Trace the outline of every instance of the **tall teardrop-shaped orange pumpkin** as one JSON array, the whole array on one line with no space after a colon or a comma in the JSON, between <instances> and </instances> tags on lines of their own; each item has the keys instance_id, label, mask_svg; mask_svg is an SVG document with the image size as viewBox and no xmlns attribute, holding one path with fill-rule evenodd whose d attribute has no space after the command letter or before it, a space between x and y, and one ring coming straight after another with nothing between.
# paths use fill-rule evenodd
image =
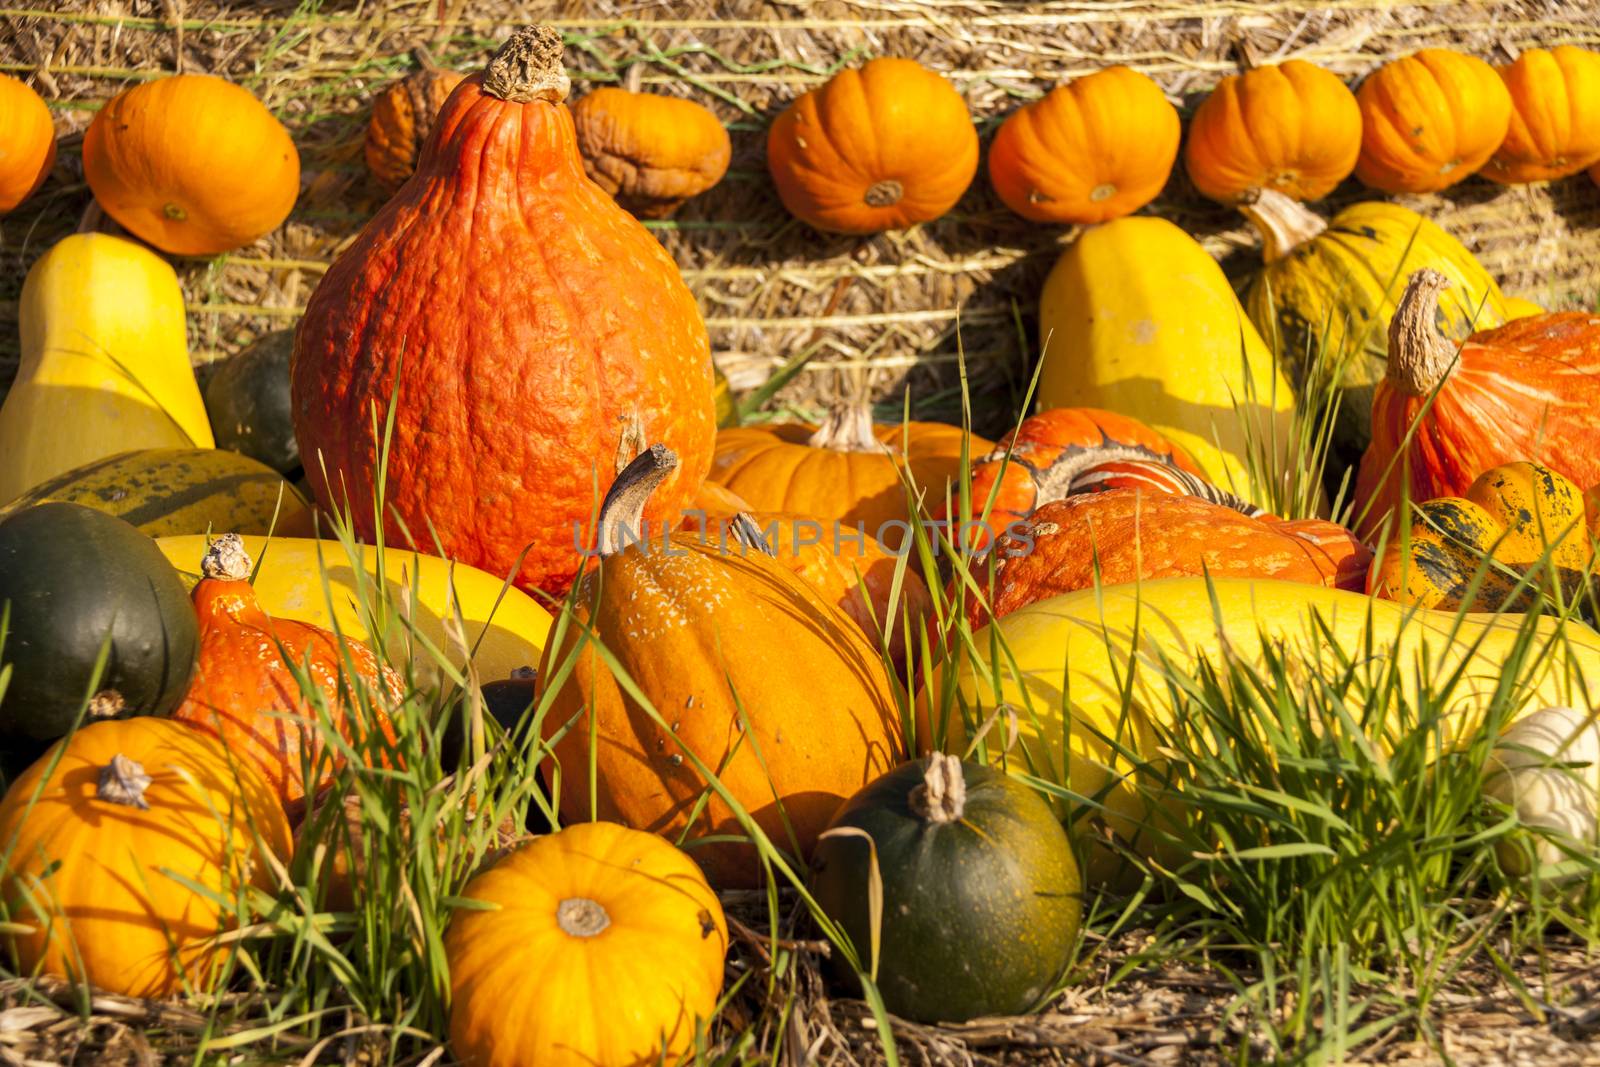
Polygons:
<instances>
[{"instance_id":1,"label":"tall teardrop-shaped orange pumpkin","mask_svg":"<svg viewBox=\"0 0 1600 1067\"><path fill-rule=\"evenodd\" d=\"M1566 44L1549 50L1531 49L1522 53L1513 64L1497 68L1514 104L1506 137L1482 173L1497 182L1514 183L1554 180L1575 174L1600 159L1600 53Z\"/></svg>"},{"instance_id":2,"label":"tall teardrop-shaped orange pumpkin","mask_svg":"<svg viewBox=\"0 0 1600 1067\"><path fill-rule=\"evenodd\" d=\"M47 105L31 87L8 74L0 73L0 216L14 209L42 184L55 162L56 145L53 122Z\"/></svg>"},{"instance_id":3,"label":"tall teardrop-shaped orange pumpkin","mask_svg":"<svg viewBox=\"0 0 1600 1067\"><path fill-rule=\"evenodd\" d=\"M1366 78L1356 94L1363 118L1362 146L1355 175L1367 185L1391 193L1440 191L1479 170L1505 139L1511 116L1511 97L1496 71L1478 57L1443 49L1426 49L1385 64Z\"/></svg>"},{"instance_id":4,"label":"tall teardrop-shaped orange pumpkin","mask_svg":"<svg viewBox=\"0 0 1600 1067\"><path fill-rule=\"evenodd\" d=\"M265 776L288 811L299 812L308 793L329 782L341 760L336 752L326 752L319 722L319 709L303 694L295 671L306 671L321 694L334 727L349 739L365 734L367 712L355 696L346 667L346 654L368 693L375 727L391 732L385 704L401 697L405 686L363 643L341 639L325 629L303 622L269 617L259 604L249 580L253 564L237 534L226 534L214 541L202 563L202 578L192 593L200 627L201 648L195 676L184 702L171 717L222 740L235 754L252 762ZM302 751L309 752L312 765L321 768L321 778L308 791L302 767Z\"/></svg>"},{"instance_id":5,"label":"tall teardrop-shaped orange pumpkin","mask_svg":"<svg viewBox=\"0 0 1600 1067\"><path fill-rule=\"evenodd\" d=\"M650 440L665 441L681 458L681 466L651 501L651 519L675 516L691 500L709 465L714 432L712 368L704 322L673 261L649 232L585 175L570 115L561 102L568 89L558 33L544 27L517 32L482 74L465 79L445 104L413 176L330 269L313 295L297 335L291 386L297 439L313 489L324 506L351 504L360 533L373 534L372 503L382 428L394 398L394 429L386 465L386 523L396 544L409 532L431 551L436 533L445 555L500 575L510 574L526 549L517 584L558 593L569 587L595 506L611 482L622 432L636 420Z\"/></svg>"}]
</instances>

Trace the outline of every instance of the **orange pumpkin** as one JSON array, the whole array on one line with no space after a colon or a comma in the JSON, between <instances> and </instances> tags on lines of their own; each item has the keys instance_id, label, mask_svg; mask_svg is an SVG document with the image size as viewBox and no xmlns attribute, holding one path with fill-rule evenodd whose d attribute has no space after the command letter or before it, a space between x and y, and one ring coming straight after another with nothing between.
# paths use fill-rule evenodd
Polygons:
<instances>
[{"instance_id":1,"label":"orange pumpkin","mask_svg":"<svg viewBox=\"0 0 1600 1067\"><path fill-rule=\"evenodd\" d=\"M1319 199L1333 190L1354 169L1362 144L1362 113L1355 97L1337 75L1304 61L1290 60L1280 65L1260 67L1222 80L1199 106L1190 122L1184 162L1191 181L1203 195L1223 203L1235 203L1253 192L1271 190L1301 201Z\"/></svg>"},{"instance_id":2,"label":"orange pumpkin","mask_svg":"<svg viewBox=\"0 0 1600 1067\"><path fill-rule=\"evenodd\" d=\"M898 761L902 746L897 713L881 661L849 618L756 546L741 554L684 534L642 546L628 541L643 528L644 502L676 462L670 451L656 444L636 458L616 479L600 513L599 561L573 595L573 624L547 649L538 677L549 680L572 668L543 721L560 770L559 797L564 820L602 819L674 837L743 834L731 809L715 794L702 805L707 786L686 751L707 765L776 845L804 857L844 799ZM690 849L716 885L754 885L760 875L751 846L710 842ZM590 641L591 632L656 710L661 723L625 690Z\"/></svg>"},{"instance_id":3,"label":"orange pumpkin","mask_svg":"<svg viewBox=\"0 0 1600 1067\"><path fill-rule=\"evenodd\" d=\"M819 230L862 235L938 219L954 205L970 184L978 165L978 138L964 100L944 78L909 59L880 57L858 69L842 70L821 87L804 94L780 114L769 130L766 160L782 201L790 212Z\"/></svg>"},{"instance_id":4,"label":"orange pumpkin","mask_svg":"<svg viewBox=\"0 0 1600 1067\"><path fill-rule=\"evenodd\" d=\"M1363 183L1389 193L1432 192L1453 185L1480 169L1505 139L1512 111L1511 95L1495 70L1477 57L1442 49L1426 49L1383 65L1365 79L1356 94L1362 117L1362 148L1354 172Z\"/></svg>"},{"instance_id":5,"label":"orange pumpkin","mask_svg":"<svg viewBox=\"0 0 1600 1067\"><path fill-rule=\"evenodd\" d=\"M262 771L288 812L302 812L308 790L301 761L320 772L310 791L330 783L343 758L325 744L319 721L324 713L347 740L363 736L369 719L387 734L392 733L384 706L363 707L352 690L344 659L347 655L370 698L398 701L405 690L401 679L360 642L340 639L325 629L295 620L271 619L261 607L249 582L253 564L237 534L225 534L212 543L201 565L202 578L191 593L200 624L200 653L194 679L182 705L173 712L172 718L218 738ZM318 691L323 709L303 692L295 671L304 672Z\"/></svg>"},{"instance_id":6,"label":"orange pumpkin","mask_svg":"<svg viewBox=\"0 0 1600 1067\"><path fill-rule=\"evenodd\" d=\"M374 488L386 474L385 521L392 544L405 545L413 535L439 553L516 581L521 588L564 593L578 569L596 505L614 477L619 438L637 424L680 454L683 464L652 501L651 520L679 515L704 477L715 433L712 365L704 322L674 262L653 236L584 174L565 97L568 87L559 32L540 26L517 32L482 72L465 80L447 101L413 178L390 200L322 277L298 329L291 390L297 439L313 490L328 511L351 501L358 532L367 540L375 534ZM394 425L382 471L372 412L381 431L393 403Z\"/></svg>"},{"instance_id":7,"label":"orange pumpkin","mask_svg":"<svg viewBox=\"0 0 1600 1067\"><path fill-rule=\"evenodd\" d=\"M284 223L299 192L300 159L287 130L248 90L217 77L197 74L173 76L143 83L118 94L98 112L85 133L82 150L85 178L102 208L123 227L165 252L183 255L214 255L247 245Z\"/></svg>"},{"instance_id":8,"label":"orange pumpkin","mask_svg":"<svg viewBox=\"0 0 1600 1067\"><path fill-rule=\"evenodd\" d=\"M587 175L637 217L655 219L671 217L682 203L716 185L725 174L731 157L731 141L721 121L703 105L684 99L607 87L590 92L571 107L578 143Z\"/></svg>"},{"instance_id":9,"label":"orange pumpkin","mask_svg":"<svg viewBox=\"0 0 1600 1067\"><path fill-rule=\"evenodd\" d=\"M13 210L36 191L48 175L54 164L56 149L53 121L45 101L27 84L8 74L0 73L0 216Z\"/></svg>"},{"instance_id":10,"label":"orange pumpkin","mask_svg":"<svg viewBox=\"0 0 1600 1067\"><path fill-rule=\"evenodd\" d=\"M1600 408L1600 316L1585 312L1548 313L1520 318L1492 330L1476 332L1458 348L1437 332L1436 317L1439 293L1449 284L1442 274L1426 269L1413 274L1389 327L1389 365L1373 396L1373 440L1362 457L1354 497L1358 531L1371 539L1399 506L1407 486L1411 502L1464 496L1480 473L1509 462L1527 459L1553 469L1580 486L1600 485L1600 430L1594 415Z\"/></svg>"},{"instance_id":11,"label":"orange pumpkin","mask_svg":"<svg viewBox=\"0 0 1600 1067\"><path fill-rule=\"evenodd\" d=\"M1181 141L1178 112L1151 78L1119 64L1074 80L1008 116L997 133L987 161L990 179L998 195L1011 210L1028 219L1041 222L1093 224L1129 214L1153 200L1167 182Z\"/></svg>"},{"instance_id":12,"label":"orange pumpkin","mask_svg":"<svg viewBox=\"0 0 1600 1067\"><path fill-rule=\"evenodd\" d=\"M390 196L414 173L422 147L432 130L440 110L451 93L466 76L460 72L439 68L423 48L416 51L421 68L387 87L374 101L364 143L364 157L369 172L380 189Z\"/></svg>"},{"instance_id":13,"label":"orange pumpkin","mask_svg":"<svg viewBox=\"0 0 1600 1067\"><path fill-rule=\"evenodd\" d=\"M918 489L926 492L926 509L933 513L942 506L948 485L959 475L963 436L960 428L941 423L873 424L869 407L858 403L834 406L822 426L800 423L775 423L726 429L718 432L710 479L749 503L751 510L863 525L867 534L897 549L908 532L900 526L911 520L900 472L903 464ZM994 447L974 434L966 446L972 459Z\"/></svg>"},{"instance_id":14,"label":"orange pumpkin","mask_svg":"<svg viewBox=\"0 0 1600 1067\"><path fill-rule=\"evenodd\" d=\"M1600 159L1600 53L1564 44L1551 50L1531 49L1522 53L1513 64L1497 68L1513 102L1508 133L1483 172L1486 177L1505 184L1559 179L1580 172Z\"/></svg>"}]
</instances>

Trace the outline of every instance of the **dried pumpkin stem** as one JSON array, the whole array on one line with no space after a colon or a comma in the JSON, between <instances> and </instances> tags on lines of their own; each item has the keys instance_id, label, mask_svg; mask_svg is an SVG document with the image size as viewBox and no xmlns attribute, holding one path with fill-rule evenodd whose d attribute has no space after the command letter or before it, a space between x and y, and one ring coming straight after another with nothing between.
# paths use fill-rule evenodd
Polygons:
<instances>
[{"instance_id":1,"label":"dried pumpkin stem","mask_svg":"<svg viewBox=\"0 0 1600 1067\"><path fill-rule=\"evenodd\" d=\"M538 99L559 104L569 96L571 84L562 64L564 47L560 32L548 26L532 26L517 30L493 56L484 72L482 85L485 92L511 103L528 103Z\"/></svg>"},{"instance_id":2,"label":"dried pumpkin stem","mask_svg":"<svg viewBox=\"0 0 1600 1067\"><path fill-rule=\"evenodd\" d=\"M586 898L566 898L559 903L557 911L557 923L562 931L572 937L587 938L596 936L609 927L611 920L604 907L594 900Z\"/></svg>"},{"instance_id":3,"label":"dried pumpkin stem","mask_svg":"<svg viewBox=\"0 0 1600 1067\"><path fill-rule=\"evenodd\" d=\"M117 753L106 766L98 772L96 799L149 811L149 805L143 794L153 781L138 762Z\"/></svg>"},{"instance_id":4,"label":"dried pumpkin stem","mask_svg":"<svg viewBox=\"0 0 1600 1067\"><path fill-rule=\"evenodd\" d=\"M890 450L876 437L870 406L863 401L846 401L833 406L818 429L809 437L807 443L810 447L842 452L871 452L886 453Z\"/></svg>"},{"instance_id":5,"label":"dried pumpkin stem","mask_svg":"<svg viewBox=\"0 0 1600 1067\"><path fill-rule=\"evenodd\" d=\"M231 532L220 536L211 542L201 562L201 573L205 578L232 581L241 581L249 578L253 565L251 558L245 549L240 536Z\"/></svg>"},{"instance_id":6,"label":"dried pumpkin stem","mask_svg":"<svg viewBox=\"0 0 1600 1067\"><path fill-rule=\"evenodd\" d=\"M1427 396L1447 377L1459 350L1438 332L1436 320L1440 295L1451 284L1441 272L1424 268L1412 274L1389 325L1387 377L1395 389L1412 396Z\"/></svg>"},{"instance_id":7,"label":"dried pumpkin stem","mask_svg":"<svg viewBox=\"0 0 1600 1067\"><path fill-rule=\"evenodd\" d=\"M966 786L960 759L952 754L933 753L928 758L923 782L914 788L907 799L912 813L930 822L942 824L960 820L964 814Z\"/></svg>"},{"instance_id":8,"label":"dried pumpkin stem","mask_svg":"<svg viewBox=\"0 0 1600 1067\"><path fill-rule=\"evenodd\" d=\"M891 206L899 202L905 193L902 183L893 179L884 179L873 184L864 195L864 200L867 205L874 207L884 207Z\"/></svg>"},{"instance_id":9,"label":"dried pumpkin stem","mask_svg":"<svg viewBox=\"0 0 1600 1067\"><path fill-rule=\"evenodd\" d=\"M770 557L775 557L776 553L766 539L764 534L752 515L746 512L739 512L734 516L729 525L734 541L747 551L758 551Z\"/></svg>"},{"instance_id":10,"label":"dried pumpkin stem","mask_svg":"<svg viewBox=\"0 0 1600 1067\"><path fill-rule=\"evenodd\" d=\"M642 532L643 512L651 494L678 466L678 457L663 444L654 444L644 451L619 473L603 500L599 515L598 552L604 557L613 555Z\"/></svg>"},{"instance_id":11,"label":"dried pumpkin stem","mask_svg":"<svg viewBox=\"0 0 1600 1067\"><path fill-rule=\"evenodd\" d=\"M112 719L118 716L126 709L125 699L119 691L113 688L109 688L96 693L90 700L87 709L87 717L92 720Z\"/></svg>"},{"instance_id":12,"label":"dried pumpkin stem","mask_svg":"<svg viewBox=\"0 0 1600 1067\"><path fill-rule=\"evenodd\" d=\"M1273 263L1315 238L1327 229L1327 223L1319 216L1288 196L1272 190L1258 189L1246 193L1237 206L1262 237L1264 262Z\"/></svg>"}]
</instances>

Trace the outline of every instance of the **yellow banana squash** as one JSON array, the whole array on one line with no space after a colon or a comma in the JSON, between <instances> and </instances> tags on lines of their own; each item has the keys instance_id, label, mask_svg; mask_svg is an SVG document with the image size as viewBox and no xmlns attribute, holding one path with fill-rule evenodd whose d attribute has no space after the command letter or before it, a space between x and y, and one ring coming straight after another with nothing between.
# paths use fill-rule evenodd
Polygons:
<instances>
[{"instance_id":1,"label":"yellow banana squash","mask_svg":"<svg viewBox=\"0 0 1600 1067\"><path fill-rule=\"evenodd\" d=\"M1043 361L1038 390L1040 407L1094 407L1134 417L1186 448L1210 481L1248 499L1265 501L1269 495L1251 483L1247 441L1277 441L1279 461L1287 454L1294 404L1292 388L1234 295L1220 267L1203 248L1174 224L1156 217L1133 216L1088 229L1059 259L1042 288L1040 311Z\"/></svg>"},{"instance_id":2,"label":"yellow banana squash","mask_svg":"<svg viewBox=\"0 0 1600 1067\"><path fill-rule=\"evenodd\" d=\"M1171 722L1174 704L1160 656L1181 676L1193 677L1202 659L1221 669L1224 646L1248 666L1263 668L1263 637L1306 673L1333 671L1338 660L1370 662L1375 684L1385 662L1398 661L1403 697L1416 701L1419 658L1427 656L1429 680L1441 680L1463 667L1447 710L1449 736L1461 737L1478 727L1525 616L1464 615L1415 609L1341 590L1269 580L1216 580L1177 578L1074 592L1035 603L997 621L1002 652L990 663L967 660L919 699L919 742L962 752L974 726L988 722L1002 705L1015 712L1016 743L1007 750L1008 716L1000 716L984 739L987 756L1011 770L1062 783L1086 798L1104 794L1106 825L1131 842L1154 816L1134 782L1127 750L1155 760L1159 725ZM1600 635L1579 623L1540 618L1534 645L1551 653L1527 669L1518 693L1523 712L1600 692ZM1116 866L1107 853L1091 857L1091 876L1112 878ZM992 634L977 632L973 645L988 656ZM1132 693L1124 719L1122 688Z\"/></svg>"},{"instance_id":3,"label":"yellow banana squash","mask_svg":"<svg viewBox=\"0 0 1600 1067\"><path fill-rule=\"evenodd\" d=\"M446 635L444 621L453 617L450 595L451 586L465 624L465 642L476 649L475 662L482 682L507 678L516 668L539 666L552 616L530 597L484 571L447 561L393 547L383 551L383 577L396 611L416 587L411 611L418 630L459 669L465 659ZM247 553L259 564L253 587L267 614L333 628L335 619L343 635L365 641L370 637L358 604L357 579L345 549L338 541L289 538L246 537L242 538ZM156 544L190 585L199 578L196 569L208 545L204 535L159 537ZM403 660L407 633L398 622L391 627L390 655ZM437 679L433 658L420 648L414 658L423 679ZM375 547L363 546L364 568L370 581L378 575L379 553ZM324 591L321 574L326 571L329 589Z\"/></svg>"},{"instance_id":4,"label":"yellow banana squash","mask_svg":"<svg viewBox=\"0 0 1600 1067\"><path fill-rule=\"evenodd\" d=\"M68 236L43 255L28 272L20 300L21 358L18 373L0 411L0 503L7 502L44 481L97 459L138 448L211 448L215 443L188 356L183 298L173 269L157 255L130 240L89 232Z\"/></svg>"}]
</instances>

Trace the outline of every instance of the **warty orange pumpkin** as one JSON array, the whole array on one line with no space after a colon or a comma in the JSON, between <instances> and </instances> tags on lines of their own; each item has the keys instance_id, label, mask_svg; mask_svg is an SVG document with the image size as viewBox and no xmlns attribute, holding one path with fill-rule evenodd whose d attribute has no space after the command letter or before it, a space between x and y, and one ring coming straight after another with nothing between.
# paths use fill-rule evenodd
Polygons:
<instances>
[{"instance_id":1,"label":"warty orange pumpkin","mask_svg":"<svg viewBox=\"0 0 1600 1067\"><path fill-rule=\"evenodd\" d=\"M394 428L387 450L385 519L391 543L435 550L500 576L514 574L519 587L561 593L576 573L596 504L613 479L618 442L635 423L679 454L682 465L651 500L651 520L678 515L705 476L714 434L712 369L706 331L694 298L659 242L584 174L565 97L570 83L561 64L561 35L546 26L517 32L482 72L467 79L449 98L412 179L388 202L329 270L313 294L297 334L292 386L296 435L312 489L326 509L351 505L359 534L372 538L379 438L393 401Z\"/></svg>"},{"instance_id":2,"label":"warty orange pumpkin","mask_svg":"<svg viewBox=\"0 0 1600 1067\"><path fill-rule=\"evenodd\" d=\"M1303 201L1319 199L1333 190L1354 169L1362 141L1362 112L1354 96L1339 77L1311 63L1292 59L1280 65L1260 67L1223 79L1198 107L1190 122L1184 162L1191 181L1203 195L1223 203L1234 203L1254 191L1269 190Z\"/></svg>"},{"instance_id":3,"label":"warty orange pumpkin","mask_svg":"<svg viewBox=\"0 0 1600 1067\"><path fill-rule=\"evenodd\" d=\"M1373 395L1373 438L1361 460L1354 497L1357 531L1371 539L1400 505L1407 490L1412 502L1462 496L1481 473L1507 462L1530 460L1556 470L1580 486L1600 485L1600 431L1594 416L1600 409L1600 316L1585 312L1562 312L1528 316L1471 336L1459 348L1442 337L1435 327L1439 294L1448 283L1440 273L1426 269L1413 274L1389 327L1389 365Z\"/></svg>"},{"instance_id":4,"label":"warty orange pumpkin","mask_svg":"<svg viewBox=\"0 0 1600 1067\"><path fill-rule=\"evenodd\" d=\"M1365 78L1357 93L1363 127L1361 152L1354 172L1366 185L1391 193L1432 192L1453 185L1480 169L1505 139L1512 111L1511 96L1496 71L1478 57L1443 49L1427 49L1389 62Z\"/></svg>"},{"instance_id":5,"label":"warty orange pumpkin","mask_svg":"<svg viewBox=\"0 0 1600 1067\"><path fill-rule=\"evenodd\" d=\"M85 178L103 210L129 231L165 252L183 255L214 255L247 245L284 223L299 193L300 159L288 131L249 90L212 75L182 74L142 83L117 95L96 114L84 136L82 151Z\"/></svg>"},{"instance_id":6,"label":"warty orange pumpkin","mask_svg":"<svg viewBox=\"0 0 1600 1067\"><path fill-rule=\"evenodd\" d=\"M30 86L9 74L0 73L0 216L13 210L36 191L48 175L55 162L56 142L53 123L48 106Z\"/></svg>"},{"instance_id":7,"label":"warty orange pumpkin","mask_svg":"<svg viewBox=\"0 0 1600 1067\"><path fill-rule=\"evenodd\" d=\"M1152 79L1123 65L1116 65L1077 79L1012 113L1000 126L989 153L988 174L997 194L1013 212L1037 222L1092 224L1127 215L1153 200L1165 185L1177 155L1181 126L1177 111Z\"/></svg>"},{"instance_id":8,"label":"warty orange pumpkin","mask_svg":"<svg viewBox=\"0 0 1600 1067\"><path fill-rule=\"evenodd\" d=\"M836 74L824 85L801 96L778 116L768 132L766 160L782 201L791 213L819 230L864 235L938 219L954 205L969 186L978 166L978 138L965 102L944 78L909 59L884 57Z\"/></svg>"},{"instance_id":9,"label":"warty orange pumpkin","mask_svg":"<svg viewBox=\"0 0 1600 1067\"><path fill-rule=\"evenodd\" d=\"M451 93L467 75L438 67L426 49L419 47L414 51L420 68L387 87L374 101L364 143L364 160L374 181L385 194L391 195L414 173L422 147L432 130L440 110Z\"/></svg>"},{"instance_id":10,"label":"warty orange pumpkin","mask_svg":"<svg viewBox=\"0 0 1600 1067\"><path fill-rule=\"evenodd\" d=\"M543 720L560 772L559 800L568 822L593 817L674 836L742 835L742 829L728 805L716 794L695 814L708 785L686 753L697 755L778 847L805 856L844 798L899 760L899 721L881 661L849 618L757 546L742 553L692 536L663 537L659 527L648 545L628 543L645 529L645 500L676 463L670 451L656 444L638 456L615 481L600 512L599 560L573 595L573 617L561 643L548 646L539 677L556 679L569 663L571 672ZM690 850L718 886L754 885L760 873L753 846L715 842ZM597 639L655 708L660 721L624 690L593 645Z\"/></svg>"},{"instance_id":11,"label":"warty orange pumpkin","mask_svg":"<svg viewBox=\"0 0 1600 1067\"><path fill-rule=\"evenodd\" d=\"M616 87L603 87L586 94L571 107L578 144L588 176L615 198L619 204L640 218L660 219L672 216L683 202L718 184L726 172L731 156L731 140L722 122L708 109L695 101ZM629 68L630 74L641 69L637 64Z\"/></svg>"},{"instance_id":12,"label":"warty orange pumpkin","mask_svg":"<svg viewBox=\"0 0 1600 1067\"><path fill-rule=\"evenodd\" d=\"M1502 183L1538 182L1563 178L1578 173L1600 159L1600 53L1567 44L1550 49L1531 49L1522 53L1512 64L1497 69L1513 100L1508 133L1483 171L1484 176Z\"/></svg>"}]
</instances>

